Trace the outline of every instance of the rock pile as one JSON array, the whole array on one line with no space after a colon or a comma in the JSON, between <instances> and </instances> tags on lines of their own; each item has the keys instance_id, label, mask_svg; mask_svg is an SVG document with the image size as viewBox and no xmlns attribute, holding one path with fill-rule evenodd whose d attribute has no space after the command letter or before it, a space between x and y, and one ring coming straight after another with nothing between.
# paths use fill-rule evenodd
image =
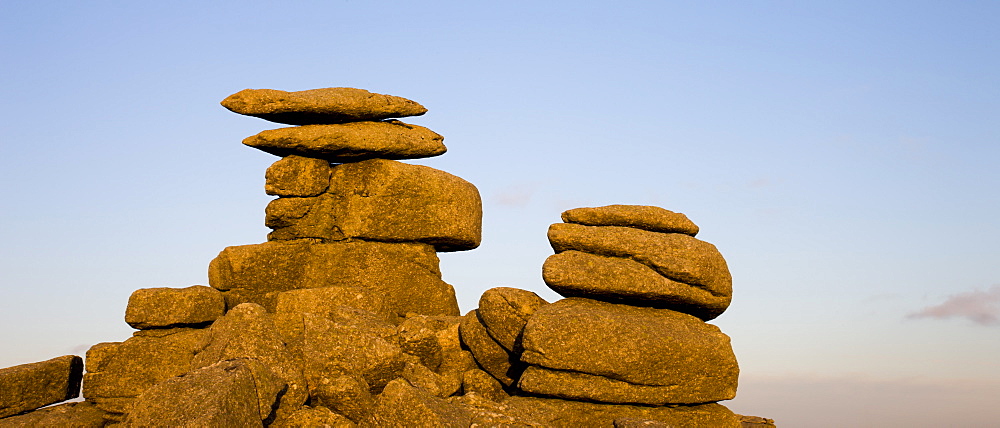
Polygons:
<instances>
[{"instance_id":1,"label":"rock pile","mask_svg":"<svg viewBox=\"0 0 1000 428\"><path fill-rule=\"evenodd\" d=\"M685 217L656 207L616 206L568 210L548 234L556 253L544 263L545 283L567 298L551 304L529 291L499 286L482 294L478 308L460 317L453 287L442 280L436 252L476 249L481 239L481 201L475 186L443 171L398 161L444 154L443 138L428 129L394 120L427 111L415 101L348 88L329 88L306 91L244 90L222 101L231 111L297 126L265 131L244 140L245 144L282 157L266 170L265 192L278 197L266 207L267 243L227 247L209 265L209 286L139 289L130 297L124 320L138 331L125 341L96 344L87 352L84 373L80 357L70 356L0 370L0 427L57 426L91 427L254 426L289 427L648 426L739 427L740 418L716 402L735 394L737 366L726 336L706 322L724 312L731 298L731 280L725 262L714 246L694 238L698 228ZM78 396L82 377L84 402L37 408Z\"/></svg>"}]
</instances>

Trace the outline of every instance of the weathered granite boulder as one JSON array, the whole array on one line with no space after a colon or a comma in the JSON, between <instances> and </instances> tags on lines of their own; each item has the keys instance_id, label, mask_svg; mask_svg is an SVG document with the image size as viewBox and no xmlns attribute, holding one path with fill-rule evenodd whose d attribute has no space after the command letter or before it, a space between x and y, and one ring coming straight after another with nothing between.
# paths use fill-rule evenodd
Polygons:
<instances>
[{"instance_id":1,"label":"weathered granite boulder","mask_svg":"<svg viewBox=\"0 0 1000 428\"><path fill-rule=\"evenodd\" d=\"M343 209L338 197L328 194L323 194L316 197L283 197L272 200L265 208L265 225L273 230L268 235L268 241L283 241L301 239L312 239L324 242L344 240L349 237L344 234L340 226L343 221Z\"/></svg>"},{"instance_id":2,"label":"weathered granite boulder","mask_svg":"<svg viewBox=\"0 0 1000 428\"><path fill-rule=\"evenodd\" d=\"M556 253L573 250L604 256L628 258L649 266L669 279L701 287L716 295L732 295L732 279L725 260L714 245L697 239L685 234L652 232L629 227L611 226L588 226L566 223L559 223L549 226L548 237Z\"/></svg>"},{"instance_id":3,"label":"weathered granite boulder","mask_svg":"<svg viewBox=\"0 0 1000 428\"><path fill-rule=\"evenodd\" d=\"M129 299L124 321L134 328L140 329L193 326L198 326L210 323L225 314L225 301L221 293L217 290L207 286L197 285L184 288L154 288L140 289L133 292Z\"/></svg>"},{"instance_id":4,"label":"weathered granite boulder","mask_svg":"<svg viewBox=\"0 0 1000 428\"><path fill-rule=\"evenodd\" d=\"M508 412L536 420L545 426L573 428L580 427L615 427L615 421L640 420L659 421L673 427L740 428L739 418L724 406L714 403L685 406L657 407L598 403L549 398L516 396L504 401L503 404Z\"/></svg>"},{"instance_id":5,"label":"weathered granite boulder","mask_svg":"<svg viewBox=\"0 0 1000 428\"><path fill-rule=\"evenodd\" d=\"M732 399L736 392L738 368L728 337L716 327L689 315L665 309L643 308L579 298L567 298L541 308L532 316L524 330L522 361L531 365L520 378L518 385L525 392L576 400L657 405L701 403Z\"/></svg>"},{"instance_id":6,"label":"weathered granite boulder","mask_svg":"<svg viewBox=\"0 0 1000 428\"><path fill-rule=\"evenodd\" d=\"M375 334L370 330L350 325L340 324L316 314L283 314L280 318L279 328L285 342L301 359L304 374L311 389L345 375L356 375L361 377L369 386L373 394L379 393L389 381L401 375L406 363L403 353L397 345Z\"/></svg>"},{"instance_id":7,"label":"weathered granite boulder","mask_svg":"<svg viewBox=\"0 0 1000 428\"><path fill-rule=\"evenodd\" d=\"M519 353L521 336L524 327L531 315L547 302L536 294L530 291L507 287L495 287L484 292L480 297L477 315L491 337L509 352Z\"/></svg>"},{"instance_id":8,"label":"weathered granite boulder","mask_svg":"<svg viewBox=\"0 0 1000 428\"><path fill-rule=\"evenodd\" d=\"M362 421L370 415L375 405L375 398L371 393L369 384L359 376L351 374L340 376L328 377L321 383L313 385L309 395L315 403L336 411L355 422Z\"/></svg>"},{"instance_id":9,"label":"weathered granite boulder","mask_svg":"<svg viewBox=\"0 0 1000 428\"><path fill-rule=\"evenodd\" d=\"M135 397L159 382L191 371L194 354L203 348L202 341L207 333L205 329L179 328L136 331L131 338L119 343L112 342L97 344L88 350L86 358L86 373L83 378L83 394L87 401L91 401L104 411L117 414L124 414Z\"/></svg>"},{"instance_id":10,"label":"weathered granite boulder","mask_svg":"<svg viewBox=\"0 0 1000 428\"><path fill-rule=\"evenodd\" d=\"M206 367L224 361L236 359L252 359L257 364L262 364L282 380L283 385L287 385L281 396L277 406L279 415L284 416L299 409L308 400L308 388L300 360L288 350L278 328L271 315L261 306L250 303L244 303L235 307L211 326L202 342L203 349L199 350L192 360L192 369Z\"/></svg>"},{"instance_id":11,"label":"weathered granite boulder","mask_svg":"<svg viewBox=\"0 0 1000 428\"><path fill-rule=\"evenodd\" d=\"M400 320L408 313L435 315L458 315L458 307L453 288L442 280L435 251L430 245L417 243L388 243L355 241L318 244L306 241L289 241L227 247L209 265L209 282L212 287L222 290L230 307L247 301L260 304L272 312L276 309L278 292L308 288L339 287L346 288L368 297L360 300L378 299L384 301L362 309L382 311L389 319ZM351 306L349 302L338 302L337 305Z\"/></svg>"},{"instance_id":12,"label":"weathered granite boulder","mask_svg":"<svg viewBox=\"0 0 1000 428\"><path fill-rule=\"evenodd\" d=\"M246 89L231 95L221 102L223 106L235 113L257 117L274 122L298 125L309 124L326 124L412 116L424 114L427 110L418 103L401 97L372 93L362 89L350 88L324 88L292 92L269 89Z\"/></svg>"},{"instance_id":13,"label":"weathered granite boulder","mask_svg":"<svg viewBox=\"0 0 1000 428\"><path fill-rule=\"evenodd\" d=\"M776 426L773 419L765 418L756 416L736 415L739 417L741 424L741 428L775 428Z\"/></svg>"},{"instance_id":14,"label":"weathered granite boulder","mask_svg":"<svg viewBox=\"0 0 1000 428\"><path fill-rule=\"evenodd\" d=\"M71 402L38 409L21 415L0 418L0 428L26 428L49 427L96 428L103 428L109 422L105 418L106 413L89 402Z\"/></svg>"},{"instance_id":15,"label":"weathered granite boulder","mask_svg":"<svg viewBox=\"0 0 1000 428\"><path fill-rule=\"evenodd\" d=\"M695 236L700 229L683 214L652 206L628 205L607 205L609 206L578 208L567 210L561 214L563 222L594 226L620 226L637 228L656 232L671 233L680 233Z\"/></svg>"},{"instance_id":16,"label":"weathered granite boulder","mask_svg":"<svg viewBox=\"0 0 1000 428\"><path fill-rule=\"evenodd\" d=\"M311 125L267 130L243 140L243 144L279 156L298 155L338 162L353 162L372 158L389 159L413 159L430 157L440 155L446 152L442 136L424 127L409 124L396 120L371 121L324 125Z\"/></svg>"},{"instance_id":17,"label":"weathered granite boulder","mask_svg":"<svg viewBox=\"0 0 1000 428\"><path fill-rule=\"evenodd\" d=\"M366 427L445 427L463 428L469 427L471 423L471 413L465 408L435 396L424 390L413 386L403 379L396 379L386 385L385 389L377 400L375 408L368 419L359 425Z\"/></svg>"},{"instance_id":18,"label":"weathered granite boulder","mask_svg":"<svg viewBox=\"0 0 1000 428\"><path fill-rule=\"evenodd\" d=\"M79 356L67 355L40 362L26 364L0 369L0 418L16 414L77 397L80 392L80 386L83 370L83 361Z\"/></svg>"},{"instance_id":19,"label":"weathered granite boulder","mask_svg":"<svg viewBox=\"0 0 1000 428\"><path fill-rule=\"evenodd\" d=\"M269 427L276 428L353 428L357 426L356 424L346 417L340 414L336 413L325 407L319 406L310 407L305 406L288 417L277 421Z\"/></svg>"},{"instance_id":20,"label":"weathered granite boulder","mask_svg":"<svg viewBox=\"0 0 1000 428\"><path fill-rule=\"evenodd\" d=\"M466 371L463 375L463 379L462 386L464 394L477 394L487 399L498 402L502 401L508 398L509 396L504 387L498 380L486 372L477 368L473 368Z\"/></svg>"},{"instance_id":21,"label":"weathered granite boulder","mask_svg":"<svg viewBox=\"0 0 1000 428\"><path fill-rule=\"evenodd\" d=\"M330 162L326 160L293 155L289 155L275 162L265 172L265 194L289 197L306 197L317 196L325 192L329 185L331 170Z\"/></svg>"},{"instance_id":22,"label":"weathered granite boulder","mask_svg":"<svg viewBox=\"0 0 1000 428\"><path fill-rule=\"evenodd\" d=\"M475 186L465 180L434 168L381 159L372 159L365 161L339 165L334 168L329 192L339 199L338 224L344 236L376 241L400 242L415 241L431 244L439 251L458 251L476 248L481 243L482 211L481 197Z\"/></svg>"},{"instance_id":23,"label":"weathered granite boulder","mask_svg":"<svg viewBox=\"0 0 1000 428\"><path fill-rule=\"evenodd\" d=\"M252 359L235 359L222 361L161 382L145 391L135 400L129 413L122 425L126 427L245 427L264 426L263 421L272 422L277 399L286 386L279 376L271 372L266 366Z\"/></svg>"},{"instance_id":24,"label":"weathered granite boulder","mask_svg":"<svg viewBox=\"0 0 1000 428\"><path fill-rule=\"evenodd\" d=\"M514 385L524 369L524 365L519 361L517 355L509 353L506 349L490 336L479 317L476 310L472 310L464 316L460 326L460 334L462 342L470 351L480 367L507 387Z\"/></svg>"},{"instance_id":25,"label":"weathered granite boulder","mask_svg":"<svg viewBox=\"0 0 1000 428\"><path fill-rule=\"evenodd\" d=\"M627 258L602 256L570 250L550 256L543 265L543 279L550 288L565 297L583 297L604 301L624 303L639 306L652 306L666 308L694 315L706 321L715 318L727 309L732 299L731 294L715 294L708 289L668 279L648 266Z\"/></svg>"}]
</instances>

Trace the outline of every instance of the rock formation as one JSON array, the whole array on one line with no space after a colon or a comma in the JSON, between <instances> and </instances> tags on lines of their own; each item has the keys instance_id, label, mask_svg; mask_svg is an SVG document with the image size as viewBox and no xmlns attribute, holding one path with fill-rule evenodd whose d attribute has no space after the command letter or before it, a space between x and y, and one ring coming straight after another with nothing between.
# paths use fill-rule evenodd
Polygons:
<instances>
[{"instance_id":1,"label":"rock formation","mask_svg":"<svg viewBox=\"0 0 1000 428\"><path fill-rule=\"evenodd\" d=\"M55 426L99 427L246 426L297 427L410 426L632 427L636 426L739 427L742 419L717 402L735 397L738 368L727 336L706 322L724 312L731 300L731 276L717 248L693 237L699 230L686 216L655 207L620 205L569 210L548 232L555 253L543 265L544 282L566 298L550 304L531 291L500 286L482 294L477 308L460 317L453 287L442 280L436 252L471 250L480 245L482 208L478 190L465 180L432 168L398 161L444 154L443 138L431 130L395 120L427 112L416 101L349 88L328 88L297 92L245 89L221 103L234 112L297 126L264 131L243 141L247 145L281 157L266 172L265 193L277 196L266 208L267 242L225 248L209 265L209 286L139 289L130 297L124 320L138 330L126 341L95 344L87 353L85 364L75 355L0 370L0 427ZM78 396L82 379L84 401L40 408ZM742 424L764 423L770 420L743 418Z\"/></svg>"}]
</instances>

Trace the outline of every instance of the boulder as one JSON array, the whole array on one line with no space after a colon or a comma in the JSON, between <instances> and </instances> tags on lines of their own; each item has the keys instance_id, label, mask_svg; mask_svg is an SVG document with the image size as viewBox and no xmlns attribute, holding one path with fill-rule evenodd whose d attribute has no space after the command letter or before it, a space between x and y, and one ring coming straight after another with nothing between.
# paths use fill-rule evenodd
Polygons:
<instances>
[{"instance_id":1,"label":"boulder","mask_svg":"<svg viewBox=\"0 0 1000 428\"><path fill-rule=\"evenodd\" d=\"M723 405L713 403L685 406L657 407L598 403L547 398L518 396L507 399L503 403L508 412L536 420L548 427L567 428L585 427L606 428L614 427L616 421L626 422L630 420L659 421L673 427L740 428L739 418Z\"/></svg>"},{"instance_id":2,"label":"boulder","mask_svg":"<svg viewBox=\"0 0 1000 428\"><path fill-rule=\"evenodd\" d=\"M594 226L617 226L630 227L664 233L680 233L695 236L700 229L682 213L678 213L654 206L626 205L607 205L609 206L580 208L568 210L561 214L563 222Z\"/></svg>"},{"instance_id":3,"label":"boulder","mask_svg":"<svg viewBox=\"0 0 1000 428\"><path fill-rule=\"evenodd\" d=\"M584 297L598 300L644 306L662 307L694 315L706 321L715 318L727 309L731 301L731 294L715 294L704 288L668 279L646 265L626 258L601 256L570 250L550 256L543 265L543 279L549 287L564 297Z\"/></svg>"},{"instance_id":4,"label":"boulder","mask_svg":"<svg viewBox=\"0 0 1000 428\"><path fill-rule=\"evenodd\" d=\"M227 247L209 265L209 282L212 287L222 290L230 307L243 302L259 303L270 311L276 310L278 293L290 290L310 288L343 287L374 299L385 299L373 308L359 308L373 311L384 310L383 315L397 323L408 313L435 315L458 315L458 307L453 288L442 280L434 248L427 244L413 243L388 243L355 241L320 244L306 241L289 241Z\"/></svg>"},{"instance_id":5,"label":"boulder","mask_svg":"<svg viewBox=\"0 0 1000 428\"><path fill-rule=\"evenodd\" d=\"M106 413L98 408L93 403L85 402L71 402L43 408L19 415L0 418L0 428L26 428L49 427L96 428L103 428L108 421L105 417Z\"/></svg>"},{"instance_id":6,"label":"boulder","mask_svg":"<svg viewBox=\"0 0 1000 428\"><path fill-rule=\"evenodd\" d=\"M231 95L221 102L224 107L236 113L258 117L269 121L296 125L337 123L422 115L427 111L424 107L413 101L401 97L379 94L356 88L324 88L292 92L269 89L246 89Z\"/></svg>"},{"instance_id":7,"label":"boulder","mask_svg":"<svg viewBox=\"0 0 1000 428\"><path fill-rule=\"evenodd\" d=\"M508 351L489 335L477 314L477 310L473 310L465 315L460 326L460 334L462 343L469 349L480 367L507 387L514 385L524 367L515 355L511 355Z\"/></svg>"},{"instance_id":8,"label":"boulder","mask_svg":"<svg viewBox=\"0 0 1000 428\"><path fill-rule=\"evenodd\" d=\"M370 391L370 387L364 379L357 375L349 374L347 375L324 378L321 382L311 386L310 397L316 403L338 412L355 422L364 421L371 413L376 402Z\"/></svg>"},{"instance_id":9,"label":"boulder","mask_svg":"<svg viewBox=\"0 0 1000 428\"><path fill-rule=\"evenodd\" d=\"M251 359L236 359L222 361L164 381L143 392L134 402L131 410L122 425L126 427L244 427L261 427L273 420L277 399L285 387L284 382L264 365Z\"/></svg>"},{"instance_id":10,"label":"boulder","mask_svg":"<svg viewBox=\"0 0 1000 428\"><path fill-rule=\"evenodd\" d=\"M129 405L133 399L152 386L162 381L191 371L193 355L201 349L207 330L187 328L168 329L143 330L134 333L132 337L120 343L104 343L93 346L87 353L86 362L86 373L83 378L83 394L86 399L94 403L104 411L119 414L127 413Z\"/></svg>"},{"instance_id":11,"label":"boulder","mask_svg":"<svg viewBox=\"0 0 1000 428\"><path fill-rule=\"evenodd\" d=\"M133 292L129 299L124 321L134 328L140 329L193 326L199 326L208 324L225 314L225 301L222 295L218 290L202 285L197 285L184 288L154 288L140 289Z\"/></svg>"},{"instance_id":12,"label":"boulder","mask_svg":"<svg viewBox=\"0 0 1000 428\"><path fill-rule=\"evenodd\" d=\"M306 197L317 196L325 192L329 185L331 170L330 162L326 160L293 155L289 155L275 162L265 172L265 192L269 195L273 195L289 197Z\"/></svg>"},{"instance_id":13,"label":"boulder","mask_svg":"<svg viewBox=\"0 0 1000 428\"><path fill-rule=\"evenodd\" d=\"M433 245L437 251L458 251L476 248L480 244L482 211L480 196L475 186L458 177L432 168L382 159L371 160L334 166L328 193L313 197L281 197L270 202L266 209L265 225L274 230L267 236L270 241L283 241L309 238L326 242L357 238L372 241L395 242L423 242Z\"/></svg>"},{"instance_id":14,"label":"boulder","mask_svg":"<svg viewBox=\"0 0 1000 428\"><path fill-rule=\"evenodd\" d=\"M389 381L401 375L406 363L403 353L396 344L374 334L369 330L349 325L339 324L317 314L283 314L280 326L284 340L295 353L301 356L303 371L309 385L313 388L345 375L355 375L365 380L373 394L380 392Z\"/></svg>"},{"instance_id":15,"label":"boulder","mask_svg":"<svg viewBox=\"0 0 1000 428\"><path fill-rule=\"evenodd\" d=\"M389 383L377 400L375 408L370 417L359 425L366 427L444 427L465 428L471 425L471 413L464 407L434 396L426 391L411 385L404 379L396 379Z\"/></svg>"},{"instance_id":16,"label":"boulder","mask_svg":"<svg viewBox=\"0 0 1000 428\"><path fill-rule=\"evenodd\" d=\"M491 337L509 352L520 352L520 342L523 329L531 315L540 307L548 303L536 294L530 291L506 287L495 287L484 292L480 298L477 313L484 326Z\"/></svg>"},{"instance_id":17,"label":"boulder","mask_svg":"<svg viewBox=\"0 0 1000 428\"><path fill-rule=\"evenodd\" d=\"M439 251L459 251L477 248L481 241L482 217L481 198L476 187L467 181L443 171L428 167L381 159L373 159L334 166L329 192L340 199L336 219L344 236L376 241L399 242L417 241L431 244Z\"/></svg>"},{"instance_id":18,"label":"boulder","mask_svg":"<svg viewBox=\"0 0 1000 428\"><path fill-rule=\"evenodd\" d=\"M702 403L733 399L737 388L738 366L728 337L715 326L705 323L693 316L666 309L635 307L580 298L567 298L541 308L532 316L524 330L522 361L534 366L525 371L518 386L524 391L556 397L616 403L632 403L653 405Z\"/></svg>"},{"instance_id":19,"label":"boulder","mask_svg":"<svg viewBox=\"0 0 1000 428\"><path fill-rule=\"evenodd\" d=\"M492 401L501 402L509 397L502 384L492 376L484 371L477 368L473 368L466 371L463 375L462 387L464 394L477 394Z\"/></svg>"},{"instance_id":20,"label":"boulder","mask_svg":"<svg viewBox=\"0 0 1000 428\"><path fill-rule=\"evenodd\" d=\"M371 158L390 159L413 159L430 157L440 155L446 152L442 136L424 127L409 124L396 120L370 121L323 125L311 125L267 130L243 140L243 144L279 156L297 155L337 162L354 162Z\"/></svg>"},{"instance_id":21,"label":"boulder","mask_svg":"<svg viewBox=\"0 0 1000 428\"><path fill-rule=\"evenodd\" d=\"M192 368L205 367L223 361L234 359L252 359L258 364L262 364L278 376L287 387L280 397L278 412L281 417L299 409L308 400L308 390L301 363L287 348L275 322L262 306L250 303L244 303L235 307L212 325L202 343L204 347L192 358Z\"/></svg>"},{"instance_id":22,"label":"boulder","mask_svg":"<svg viewBox=\"0 0 1000 428\"><path fill-rule=\"evenodd\" d=\"M377 322L371 327L376 328L385 327L392 331L388 335L395 334L395 325L390 324L390 320L394 321L396 317L391 317L387 315L393 312L384 296L373 295L368 293L359 293L357 287L343 286L334 286L318 288L308 288L285 291L278 293L276 297L276 313L308 313L319 314L329 317L355 312L368 314L365 316L359 315L358 319L340 319L341 322Z\"/></svg>"},{"instance_id":23,"label":"boulder","mask_svg":"<svg viewBox=\"0 0 1000 428\"><path fill-rule=\"evenodd\" d=\"M328 193L315 197L283 197L272 200L265 208L265 225L273 230L267 236L268 241L284 241L300 239L314 239L322 242L339 241L347 238L339 226L342 221L339 217L338 199Z\"/></svg>"},{"instance_id":24,"label":"boulder","mask_svg":"<svg viewBox=\"0 0 1000 428\"><path fill-rule=\"evenodd\" d=\"M67 355L40 362L26 364L0 369L0 418L13 415L77 397L80 392L80 386L84 368L83 361L79 356Z\"/></svg>"},{"instance_id":25,"label":"boulder","mask_svg":"<svg viewBox=\"0 0 1000 428\"><path fill-rule=\"evenodd\" d=\"M612 226L588 226L565 223L559 223L549 226L548 237L556 253L573 250L604 256L628 258L647 265L669 279L701 287L716 295L732 295L732 279L725 260L714 245L697 239L685 234L652 232L628 227Z\"/></svg>"},{"instance_id":26,"label":"boulder","mask_svg":"<svg viewBox=\"0 0 1000 428\"><path fill-rule=\"evenodd\" d=\"M306 406L285 418L278 420L269 427L278 428L353 428L357 426L356 424L346 417L334 412L327 408L320 406L310 407Z\"/></svg>"}]
</instances>

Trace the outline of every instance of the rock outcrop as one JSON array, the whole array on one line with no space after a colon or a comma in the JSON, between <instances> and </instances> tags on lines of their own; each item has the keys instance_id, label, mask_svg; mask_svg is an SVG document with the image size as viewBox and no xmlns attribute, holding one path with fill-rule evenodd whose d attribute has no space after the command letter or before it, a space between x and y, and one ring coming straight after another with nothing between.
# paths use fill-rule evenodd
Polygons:
<instances>
[{"instance_id":1,"label":"rock outcrop","mask_svg":"<svg viewBox=\"0 0 1000 428\"><path fill-rule=\"evenodd\" d=\"M124 427L198 426L339 427L423 426L612 427L668 426L705 427L773 426L773 421L736 415L716 402L734 397L739 370L727 336L707 321L727 310L733 285L725 260L714 246L695 238L699 228L684 215L655 207L618 205L568 210L548 234L555 253L543 265L543 280L566 299L550 303L530 291L498 286L483 293L478 307L461 316L453 287L442 280L437 252L470 250L480 245L482 208L478 190L465 180L433 168L398 161L444 154L443 137L428 129L391 119L422 114L427 110L411 100L349 88L328 88L307 91L245 90L226 98L222 105L235 112L298 126L265 131L244 140L244 144L281 157L265 172L265 193L278 197L266 207L267 242L224 248L208 266L209 286L139 289L130 296L124 320L138 331L124 341L95 344L87 353L86 364L74 355L0 370L0 428L37 426ZM82 376L84 401L39 408L78 396Z\"/></svg>"}]
</instances>

